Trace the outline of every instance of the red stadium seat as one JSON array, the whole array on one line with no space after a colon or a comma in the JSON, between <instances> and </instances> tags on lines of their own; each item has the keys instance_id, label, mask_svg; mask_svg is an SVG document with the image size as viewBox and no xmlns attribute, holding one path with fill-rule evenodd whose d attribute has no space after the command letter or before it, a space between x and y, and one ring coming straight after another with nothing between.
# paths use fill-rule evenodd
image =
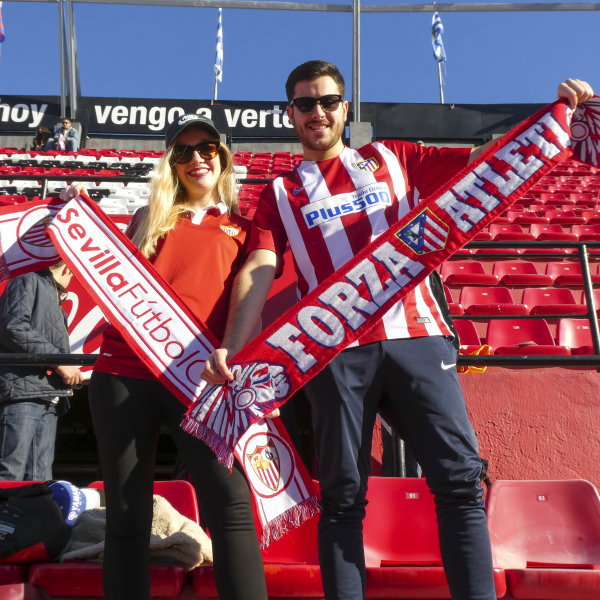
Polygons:
<instances>
[{"instance_id":1,"label":"red stadium seat","mask_svg":"<svg viewBox=\"0 0 600 600\"><path fill-rule=\"evenodd\" d=\"M495 241L534 241L535 237L529 233L525 233L520 225L516 224L502 224L492 223L489 228L490 233Z\"/></svg>"},{"instance_id":2,"label":"red stadium seat","mask_svg":"<svg viewBox=\"0 0 600 600\"><path fill-rule=\"evenodd\" d=\"M526 288L523 295L522 302L529 310L529 314L534 315L581 314L587 313L587 307L582 304L578 304L571 290L567 288ZM559 345L563 345L559 341Z\"/></svg>"},{"instance_id":3,"label":"red stadium seat","mask_svg":"<svg viewBox=\"0 0 600 600\"><path fill-rule=\"evenodd\" d=\"M560 225L556 224L531 224L530 231L532 235L534 235L537 240L544 241L578 241L578 235L571 233L566 233Z\"/></svg>"},{"instance_id":4,"label":"red stadium seat","mask_svg":"<svg viewBox=\"0 0 600 600\"><path fill-rule=\"evenodd\" d=\"M369 503L363 527L367 573L366 598L450 598L440 554L437 522L434 499L424 479L396 478L375 478L369 478L369 489L367 495ZM506 592L505 576L501 569L493 569L497 596L502 597Z\"/></svg>"},{"instance_id":5,"label":"red stadium seat","mask_svg":"<svg viewBox=\"0 0 600 600\"><path fill-rule=\"evenodd\" d=\"M585 210L580 214L585 220L586 224L591 225L596 225L600 224L600 211L594 210Z\"/></svg>"},{"instance_id":6,"label":"red stadium seat","mask_svg":"<svg viewBox=\"0 0 600 600\"><path fill-rule=\"evenodd\" d=\"M517 213L511 219L512 212L509 212L509 217L512 223L520 225L545 224L549 224L549 218L542 216L538 216L535 212L531 212Z\"/></svg>"},{"instance_id":7,"label":"red stadium seat","mask_svg":"<svg viewBox=\"0 0 600 600\"><path fill-rule=\"evenodd\" d=\"M545 204L564 204L569 203L565 194L563 193L550 193L544 192L540 194L540 201Z\"/></svg>"},{"instance_id":8,"label":"red stadium seat","mask_svg":"<svg viewBox=\"0 0 600 600\"><path fill-rule=\"evenodd\" d=\"M557 335L559 344L571 348L571 354L576 355L593 355L594 351L590 324L587 319L561 319L558 324Z\"/></svg>"},{"instance_id":9,"label":"red stadium seat","mask_svg":"<svg viewBox=\"0 0 600 600\"><path fill-rule=\"evenodd\" d=\"M471 261L459 262L447 261L442 264L441 271L442 278L445 284L450 285L496 285L498 282L498 277L494 275L490 275L486 273L482 264L478 262L469 262Z\"/></svg>"},{"instance_id":10,"label":"red stadium seat","mask_svg":"<svg viewBox=\"0 0 600 600\"><path fill-rule=\"evenodd\" d=\"M459 303L455 303L453 299L450 291L448 287L444 285L444 289L445 295L451 314L455 316L460 316L464 314L464 311L462 307Z\"/></svg>"},{"instance_id":11,"label":"red stadium seat","mask_svg":"<svg viewBox=\"0 0 600 600\"><path fill-rule=\"evenodd\" d=\"M526 315L528 311L526 307L522 304L515 304L510 292L507 287L472 287L466 286L461 290L460 299L460 303L463 307L466 315L472 316L479 315Z\"/></svg>"},{"instance_id":12,"label":"red stadium seat","mask_svg":"<svg viewBox=\"0 0 600 600\"><path fill-rule=\"evenodd\" d=\"M497 481L492 484L487 496L487 514L491 540L494 566L505 570L508 587L512 597L525 600L597 600L600 596L600 515L600 501L597 491L591 483L581 480L543 481Z\"/></svg>"},{"instance_id":13,"label":"red stadium seat","mask_svg":"<svg viewBox=\"0 0 600 600\"><path fill-rule=\"evenodd\" d=\"M516 319L512 320L491 320L487 329L487 344L493 348L495 355L570 355L569 349L564 347L555 345L551 332L545 320L538 319L534 320Z\"/></svg>"},{"instance_id":14,"label":"red stadium seat","mask_svg":"<svg viewBox=\"0 0 600 600\"><path fill-rule=\"evenodd\" d=\"M470 354L479 349L482 345L474 324L472 321L460 319L453 322L459 336L460 346L460 354Z\"/></svg>"},{"instance_id":15,"label":"red stadium seat","mask_svg":"<svg viewBox=\"0 0 600 600\"><path fill-rule=\"evenodd\" d=\"M572 228L572 232L578 235L580 241L600 241L600 224L587 224L583 225L574 225Z\"/></svg>"},{"instance_id":16,"label":"red stadium seat","mask_svg":"<svg viewBox=\"0 0 600 600\"><path fill-rule=\"evenodd\" d=\"M600 314L600 289L598 288L597 288L593 290L595 303L597 314ZM585 293L585 291L581 291L581 303L587 306L587 299Z\"/></svg>"},{"instance_id":17,"label":"red stadium seat","mask_svg":"<svg viewBox=\"0 0 600 600\"><path fill-rule=\"evenodd\" d=\"M567 263L562 262L558 263L548 263L546 267L546 274L550 276L554 284L567 287L572 286L578 286L583 285L583 278L580 264L576 263ZM593 283L600 283L600 276L591 272L591 278Z\"/></svg>"},{"instance_id":18,"label":"red stadium seat","mask_svg":"<svg viewBox=\"0 0 600 600\"><path fill-rule=\"evenodd\" d=\"M545 212L545 216L550 219L550 224L569 225L576 225L585 223L582 217L577 217L574 211L551 210Z\"/></svg>"},{"instance_id":19,"label":"red stadium seat","mask_svg":"<svg viewBox=\"0 0 600 600\"><path fill-rule=\"evenodd\" d=\"M79 563L75 562L63 564L39 564L32 567L29 578L29 582L42 586L53 596L103 596L102 579L102 564L94 563ZM193 487L187 481L155 481L154 486L154 493L163 497L180 513L198 524L199 518L197 500ZM151 565L151 596L176 597L181 591L186 575L186 571L183 567L168 565ZM103 489L103 482L94 482L89 487Z\"/></svg>"},{"instance_id":20,"label":"red stadium seat","mask_svg":"<svg viewBox=\"0 0 600 600\"><path fill-rule=\"evenodd\" d=\"M493 273L497 276L501 283L507 286L548 286L552 285L552 278L547 275L543 275L539 273L534 263L514 261L498 262L493 266Z\"/></svg>"}]
</instances>

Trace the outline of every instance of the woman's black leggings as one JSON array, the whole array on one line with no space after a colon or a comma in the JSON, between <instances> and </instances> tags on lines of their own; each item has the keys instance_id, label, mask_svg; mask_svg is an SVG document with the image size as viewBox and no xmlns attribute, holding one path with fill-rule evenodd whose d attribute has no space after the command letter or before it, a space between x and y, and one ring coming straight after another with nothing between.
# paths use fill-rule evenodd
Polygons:
<instances>
[{"instance_id":1,"label":"woman's black leggings","mask_svg":"<svg viewBox=\"0 0 600 600\"><path fill-rule=\"evenodd\" d=\"M153 506L154 461L161 422L165 422L191 472L203 517L209 529L212 540L216 586L221 600L266 600L267 596L263 565L254 523L249 487L241 467L236 463L231 473L219 463L209 447L180 428L186 409L160 382L94 372L91 379L90 392L91 411L97 436L106 495L107 523L103 574L104 596L107 600L148 600L150 596L149 544Z\"/></svg>"}]
</instances>

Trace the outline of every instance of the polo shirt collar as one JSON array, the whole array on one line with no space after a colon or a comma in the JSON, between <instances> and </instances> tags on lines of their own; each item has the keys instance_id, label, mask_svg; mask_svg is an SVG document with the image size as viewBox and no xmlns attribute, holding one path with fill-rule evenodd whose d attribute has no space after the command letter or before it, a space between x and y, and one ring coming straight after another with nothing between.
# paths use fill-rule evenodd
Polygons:
<instances>
[{"instance_id":1,"label":"polo shirt collar","mask_svg":"<svg viewBox=\"0 0 600 600\"><path fill-rule=\"evenodd\" d=\"M209 205L205 207L199 209L194 213L191 209L192 216L191 220L192 224L200 224L205 216L209 210L214 209L218 209L221 215L227 212L227 208L221 200L217 205Z\"/></svg>"}]
</instances>

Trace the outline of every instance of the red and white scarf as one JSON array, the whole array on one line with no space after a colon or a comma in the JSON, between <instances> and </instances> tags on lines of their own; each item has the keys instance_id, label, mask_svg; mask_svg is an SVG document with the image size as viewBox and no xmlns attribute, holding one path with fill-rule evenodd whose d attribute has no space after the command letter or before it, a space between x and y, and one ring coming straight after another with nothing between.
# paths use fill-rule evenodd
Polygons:
<instances>
[{"instance_id":1,"label":"red and white scarf","mask_svg":"<svg viewBox=\"0 0 600 600\"><path fill-rule=\"evenodd\" d=\"M360 337L382 318L385 313L420 283L439 265L465 244L558 164L574 155L580 160L597 166L600 149L600 98L595 97L572 112L564 101L558 101L541 110L507 134L338 270L235 355L229 363L235 379L223 385L207 385L199 399L189 411L183 428L208 443L222 463L231 466L236 445L248 426L280 406L345 348ZM439 243L424 245L425 227L430 232L435 230ZM256 371L264 375L257 379Z\"/></svg>"},{"instance_id":2,"label":"red and white scarf","mask_svg":"<svg viewBox=\"0 0 600 600\"><path fill-rule=\"evenodd\" d=\"M50 221L60 210L64 206L65 202L56 197L50 200L43 200L14 205L0 208L0 283L17 276L23 274L50 266L58 262L60 257L57 251L45 234L45 230Z\"/></svg>"},{"instance_id":3,"label":"red and white scarf","mask_svg":"<svg viewBox=\"0 0 600 600\"><path fill-rule=\"evenodd\" d=\"M56 263L60 255L102 310L107 319L119 330L130 346L158 379L189 408L196 401L204 384L199 375L207 355L219 346L219 342L206 327L195 318L177 294L133 244L94 202L85 196L66 203L58 200L44 201L0 209L0 238L1 242L0 271L6 279ZM267 419L246 428L245 435L240 436L234 452L246 472L262 528L261 546L265 546L318 512L318 497L312 481L280 419ZM256 378L266 375L256 372ZM46 227L49 238L43 234Z\"/></svg>"}]
</instances>

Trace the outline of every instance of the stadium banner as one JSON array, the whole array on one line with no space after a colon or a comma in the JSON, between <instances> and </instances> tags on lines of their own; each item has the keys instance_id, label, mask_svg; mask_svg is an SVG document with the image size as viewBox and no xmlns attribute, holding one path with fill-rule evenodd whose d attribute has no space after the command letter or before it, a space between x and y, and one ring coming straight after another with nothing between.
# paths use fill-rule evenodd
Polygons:
<instances>
[{"instance_id":1,"label":"stadium banner","mask_svg":"<svg viewBox=\"0 0 600 600\"><path fill-rule=\"evenodd\" d=\"M308 381L323 369L339 352L358 339L382 318L385 313L420 283L440 264L464 245L559 163L573 156L583 162L598 166L600 149L600 97L596 96L573 112L563 100L557 101L537 113L499 140L334 273L265 330L227 362L235 378L223 385L207 385L182 424L183 429L208 443L223 464L232 467L235 447L250 425L283 404Z\"/></svg>"},{"instance_id":2,"label":"stadium banner","mask_svg":"<svg viewBox=\"0 0 600 600\"><path fill-rule=\"evenodd\" d=\"M86 195L67 202L47 225L47 234L62 258L100 308L110 323L117 328L128 344L151 371L186 407L192 407L205 384L199 377L206 358L220 344L207 327L196 319L176 293L110 218ZM261 543L263 547L318 513L318 497L313 483L282 423L277 419L267 419L245 428L245 436L240 436L234 452L244 469L252 491L262 529Z\"/></svg>"},{"instance_id":3,"label":"stadium banner","mask_svg":"<svg viewBox=\"0 0 600 600\"><path fill-rule=\"evenodd\" d=\"M211 118L221 132L236 138L275 138L296 138L285 112L287 100L263 102L220 100L212 105L210 100L140 99L133 98L81 97L78 102L77 115L74 121L79 122L88 134L108 136L133 135L162 137L168 125L180 115L186 113L199 113ZM374 136L378 139L437 140L441 139L479 141L491 139L492 134L503 134L542 108L543 104L464 105L374 103L361 103L362 120L372 123ZM30 131L32 135L40 125L51 129L60 122L60 98L56 96L15 96L1 95L0 100L0 126L3 133Z\"/></svg>"}]
</instances>

